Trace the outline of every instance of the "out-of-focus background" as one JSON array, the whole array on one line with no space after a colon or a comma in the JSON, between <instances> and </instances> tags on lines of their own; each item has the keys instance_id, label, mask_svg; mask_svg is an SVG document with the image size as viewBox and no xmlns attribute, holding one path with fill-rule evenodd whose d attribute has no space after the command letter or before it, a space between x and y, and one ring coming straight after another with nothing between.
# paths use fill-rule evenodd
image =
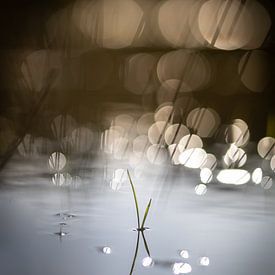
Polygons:
<instances>
[{"instance_id":1,"label":"out-of-focus background","mask_svg":"<svg viewBox=\"0 0 275 275\"><path fill-rule=\"evenodd\" d=\"M275 274L274 215L275 128L274 65L275 33L274 28L275 8L271 0L66 0L45 1L23 0L1 2L0 13L0 220L0 274L53 274L186 274L260 274L271 275ZM150 198L152 203L146 223L150 229L141 233L131 230L136 227L135 207L127 171L128 169L136 188L142 215Z\"/></svg>"}]
</instances>

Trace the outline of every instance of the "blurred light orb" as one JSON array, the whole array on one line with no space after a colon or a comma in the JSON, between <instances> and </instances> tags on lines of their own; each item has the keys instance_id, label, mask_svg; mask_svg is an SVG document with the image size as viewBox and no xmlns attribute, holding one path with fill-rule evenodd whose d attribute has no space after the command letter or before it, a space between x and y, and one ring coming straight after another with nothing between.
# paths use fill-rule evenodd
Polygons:
<instances>
[{"instance_id":1,"label":"blurred light orb","mask_svg":"<svg viewBox=\"0 0 275 275\"><path fill-rule=\"evenodd\" d=\"M210 261L209 257L203 256L205 257L201 257L199 260L199 264L202 266L209 266L210 262Z\"/></svg>"},{"instance_id":2,"label":"blurred light orb","mask_svg":"<svg viewBox=\"0 0 275 275\"><path fill-rule=\"evenodd\" d=\"M131 154L132 150L132 142L131 144L128 138L121 137L121 138L116 139L114 145L114 149L113 154L114 158L119 160L124 159L128 159L130 154Z\"/></svg>"},{"instance_id":3,"label":"blurred light orb","mask_svg":"<svg viewBox=\"0 0 275 275\"><path fill-rule=\"evenodd\" d=\"M273 172L275 172L275 156L274 154L270 161L270 167Z\"/></svg>"},{"instance_id":4,"label":"blurred light orb","mask_svg":"<svg viewBox=\"0 0 275 275\"><path fill-rule=\"evenodd\" d=\"M188 250L181 250L180 253L179 253L182 258L187 259L189 258L189 254Z\"/></svg>"},{"instance_id":5,"label":"blurred light orb","mask_svg":"<svg viewBox=\"0 0 275 275\"><path fill-rule=\"evenodd\" d=\"M204 184L199 184L195 187L195 191L196 195L197 195L201 196L206 194L207 190L207 186Z\"/></svg>"},{"instance_id":6,"label":"blurred light orb","mask_svg":"<svg viewBox=\"0 0 275 275\"><path fill-rule=\"evenodd\" d=\"M194 108L188 115L186 121L187 127L193 130L193 132L200 136L201 137L212 137L212 136L218 128L220 124L220 118L218 114L214 109L210 108Z\"/></svg>"},{"instance_id":7,"label":"blurred light orb","mask_svg":"<svg viewBox=\"0 0 275 275\"><path fill-rule=\"evenodd\" d=\"M138 156L143 156L147 150L150 144L149 140L147 135L138 135L133 141L133 153Z\"/></svg>"},{"instance_id":8,"label":"blurred light orb","mask_svg":"<svg viewBox=\"0 0 275 275\"><path fill-rule=\"evenodd\" d=\"M72 178L70 174L68 173L54 173L56 174L52 175L52 183L56 186L70 186L72 182Z\"/></svg>"},{"instance_id":9,"label":"blurred light orb","mask_svg":"<svg viewBox=\"0 0 275 275\"><path fill-rule=\"evenodd\" d=\"M263 176L263 172L261 168L256 168L252 173L252 181L256 184L260 184L262 180Z\"/></svg>"},{"instance_id":10,"label":"blurred light orb","mask_svg":"<svg viewBox=\"0 0 275 275\"><path fill-rule=\"evenodd\" d=\"M226 154L224 157L224 161L227 166L227 167L234 166L239 168L245 165L246 161L247 161L247 157L246 153L242 148L238 148L235 144L231 144L230 147L226 153Z\"/></svg>"},{"instance_id":11,"label":"blurred light orb","mask_svg":"<svg viewBox=\"0 0 275 275\"><path fill-rule=\"evenodd\" d=\"M116 49L127 47L136 41L134 40L141 35L140 30L140 25L143 24L142 19L144 13L139 5L134 0L106 0L102 1L100 0L90 5L86 6L86 20L80 23L86 24L85 35L93 41L96 41L97 45L105 48Z\"/></svg>"},{"instance_id":12,"label":"blurred light orb","mask_svg":"<svg viewBox=\"0 0 275 275\"><path fill-rule=\"evenodd\" d=\"M179 156L179 162L186 167L191 168L200 168L201 166L204 162L207 157L207 153L203 149L199 148L193 148L183 151Z\"/></svg>"},{"instance_id":13,"label":"blurred light orb","mask_svg":"<svg viewBox=\"0 0 275 275\"><path fill-rule=\"evenodd\" d=\"M246 163L247 159L247 155L245 151L241 148L239 148L239 157L237 161L237 166L238 168L243 167Z\"/></svg>"},{"instance_id":14,"label":"blurred light orb","mask_svg":"<svg viewBox=\"0 0 275 275\"><path fill-rule=\"evenodd\" d=\"M125 88L131 92L137 95L141 95L145 93L150 92L150 88L153 83L151 83L153 79L153 74L157 61L157 57L151 54L147 53L137 53L139 54L132 55L126 59L123 74L124 80L123 78Z\"/></svg>"},{"instance_id":15,"label":"blurred light orb","mask_svg":"<svg viewBox=\"0 0 275 275\"><path fill-rule=\"evenodd\" d=\"M165 86L169 89L170 84L171 86L171 90L175 90L181 93L189 93L195 91L200 90L205 87L208 83L210 79L210 67L208 63L206 58L196 51L190 50L180 49L182 50L171 51L161 56L158 62L157 67L157 75L160 82L161 83L165 82ZM190 64L195 64L195 66L190 66ZM174 81L169 82L166 80L172 80Z\"/></svg>"},{"instance_id":16,"label":"blurred light orb","mask_svg":"<svg viewBox=\"0 0 275 275\"><path fill-rule=\"evenodd\" d=\"M125 114L121 114L117 116L116 116L114 120L113 121L112 126L119 127L120 131L121 129L121 134L124 136L131 135L134 131L135 133L136 127L135 120L131 115Z\"/></svg>"},{"instance_id":17,"label":"blurred light orb","mask_svg":"<svg viewBox=\"0 0 275 275\"><path fill-rule=\"evenodd\" d=\"M191 272L192 270L192 268L190 264L181 262L175 262L173 265L172 270L173 268L173 273L176 274L187 274Z\"/></svg>"},{"instance_id":18,"label":"blurred light orb","mask_svg":"<svg viewBox=\"0 0 275 275\"><path fill-rule=\"evenodd\" d=\"M211 182L213 178L213 173L211 169L207 168L202 168L200 172L200 178L201 182L206 184L207 183Z\"/></svg>"},{"instance_id":19,"label":"blurred light orb","mask_svg":"<svg viewBox=\"0 0 275 275\"><path fill-rule=\"evenodd\" d=\"M198 17L198 24L200 32L203 37L210 46L220 49L225 50L233 50L244 47L249 42L252 37L253 33L253 29L250 28L253 24L253 19L246 5L240 1L236 0L228 1L214 0L210 0L205 2L201 7Z\"/></svg>"},{"instance_id":20,"label":"blurred light orb","mask_svg":"<svg viewBox=\"0 0 275 275\"><path fill-rule=\"evenodd\" d=\"M103 247L102 250L103 253L106 254L111 254L112 252L111 248L109 247Z\"/></svg>"},{"instance_id":21,"label":"blurred light orb","mask_svg":"<svg viewBox=\"0 0 275 275\"><path fill-rule=\"evenodd\" d=\"M156 144L152 144L148 149L146 153L147 159L148 159L150 163L154 164L161 165L165 163L168 157L168 154L167 149L162 146Z\"/></svg>"},{"instance_id":22,"label":"blurred light orb","mask_svg":"<svg viewBox=\"0 0 275 275\"><path fill-rule=\"evenodd\" d=\"M244 120L240 119L233 119L232 123L236 126L241 130L242 134L238 140L237 139L236 144L238 147L242 147L247 145L250 139L250 132L247 124Z\"/></svg>"},{"instance_id":23,"label":"blurred light orb","mask_svg":"<svg viewBox=\"0 0 275 275\"><path fill-rule=\"evenodd\" d=\"M60 173L55 173L52 177L52 183L56 186L61 186L65 184L65 178L64 174Z\"/></svg>"},{"instance_id":24,"label":"blurred light orb","mask_svg":"<svg viewBox=\"0 0 275 275\"><path fill-rule=\"evenodd\" d=\"M202 164L200 168L203 169L203 168L207 168L213 170L216 168L217 164L217 160L215 155L213 154L211 154L207 153L207 155L206 159L203 164Z\"/></svg>"},{"instance_id":25,"label":"blurred light orb","mask_svg":"<svg viewBox=\"0 0 275 275\"><path fill-rule=\"evenodd\" d=\"M177 144L172 144L168 146L168 149L171 160L174 165L178 165L180 164L179 159L179 157L180 153L181 153Z\"/></svg>"},{"instance_id":26,"label":"blurred light orb","mask_svg":"<svg viewBox=\"0 0 275 275\"><path fill-rule=\"evenodd\" d=\"M176 79L169 79L162 82L157 91L156 98L157 102L159 105L164 103L167 102L173 102L176 97L177 92L179 84L180 84L180 80Z\"/></svg>"},{"instance_id":27,"label":"blurred light orb","mask_svg":"<svg viewBox=\"0 0 275 275\"><path fill-rule=\"evenodd\" d=\"M271 177L269 176L264 176L262 179L261 183L261 187L265 190L267 190L271 188L273 184L273 181Z\"/></svg>"},{"instance_id":28,"label":"blurred light orb","mask_svg":"<svg viewBox=\"0 0 275 275\"><path fill-rule=\"evenodd\" d=\"M226 154L232 162L236 162L238 160L239 156L239 148L234 144L230 144L230 146L226 153Z\"/></svg>"},{"instance_id":29,"label":"blurred light orb","mask_svg":"<svg viewBox=\"0 0 275 275\"><path fill-rule=\"evenodd\" d=\"M149 257L146 257L142 259L142 263L143 267L148 267L146 268L150 267L154 265L154 262L152 258L148 256Z\"/></svg>"},{"instance_id":30,"label":"blurred light orb","mask_svg":"<svg viewBox=\"0 0 275 275\"><path fill-rule=\"evenodd\" d=\"M127 180L127 174L125 169L118 169L114 170L111 181L110 182L110 186L114 191L118 191Z\"/></svg>"},{"instance_id":31,"label":"blurred light orb","mask_svg":"<svg viewBox=\"0 0 275 275\"><path fill-rule=\"evenodd\" d=\"M60 152L53 152L50 157L48 162L51 169L57 171L61 171L65 166L67 162L66 158L64 154Z\"/></svg>"},{"instance_id":32,"label":"blurred light orb","mask_svg":"<svg viewBox=\"0 0 275 275\"><path fill-rule=\"evenodd\" d=\"M258 142L257 149L259 155L263 158L269 160L275 155L275 139L272 137L264 137Z\"/></svg>"},{"instance_id":33,"label":"blurred light orb","mask_svg":"<svg viewBox=\"0 0 275 275\"><path fill-rule=\"evenodd\" d=\"M181 124L175 124L171 125L166 129L164 138L167 145L176 144L178 144L181 138L189 134L189 130L185 125Z\"/></svg>"},{"instance_id":34,"label":"blurred light orb","mask_svg":"<svg viewBox=\"0 0 275 275\"><path fill-rule=\"evenodd\" d=\"M152 145L153 144L159 144L162 140L163 142L162 138L164 137L165 130L170 126L170 124L164 121L158 121L151 125L151 126L148 131L148 138Z\"/></svg>"},{"instance_id":35,"label":"blurred light orb","mask_svg":"<svg viewBox=\"0 0 275 275\"><path fill-rule=\"evenodd\" d=\"M111 130L111 126L110 129L104 131L104 133L102 137L102 147L105 153L109 154L113 153L115 148L114 147L115 142L122 136L121 132L117 129L114 129L114 126Z\"/></svg>"},{"instance_id":36,"label":"blurred light orb","mask_svg":"<svg viewBox=\"0 0 275 275\"><path fill-rule=\"evenodd\" d=\"M182 152L188 149L195 148L201 148L203 147L203 143L201 139L198 135L190 134L187 135L180 139L179 144L179 150Z\"/></svg>"},{"instance_id":37,"label":"blurred light orb","mask_svg":"<svg viewBox=\"0 0 275 275\"><path fill-rule=\"evenodd\" d=\"M237 126L233 124L227 126L224 133L225 141L226 143L231 144L235 143L236 144L242 140L242 133L241 129Z\"/></svg>"},{"instance_id":38,"label":"blurred light orb","mask_svg":"<svg viewBox=\"0 0 275 275\"><path fill-rule=\"evenodd\" d=\"M136 126L138 134L143 135L147 135L149 129L154 122L154 113L150 113L150 112L142 115L138 120Z\"/></svg>"},{"instance_id":39,"label":"blurred light orb","mask_svg":"<svg viewBox=\"0 0 275 275\"><path fill-rule=\"evenodd\" d=\"M191 48L196 47L200 45L195 39L192 35L192 30L191 32L192 25L189 24L189 20L191 11L195 1L189 0L184 1L180 0L171 0L162 2L158 10L157 19L158 23L158 27L165 43L173 47L187 48Z\"/></svg>"},{"instance_id":40,"label":"blurred light orb","mask_svg":"<svg viewBox=\"0 0 275 275\"><path fill-rule=\"evenodd\" d=\"M223 169L218 173L217 178L218 181L224 184L241 185L247 183L250 179L250 174L248 171L240 169Z\"/></svg>"},{"instance_id":41,"label":"blurred light orb","mask_svg":"<svg viewBox=\"0 0 275 275\"><path fill-rule=\"evenodd\" d=\"M258 50L253 51L245 53L240 60L239 64L238 69L242 83L252 92L263 92L267 85L270 79L269 56L266 52Z\"/></svg>"},{"instance_id":42,"label":"blurred light orb","mask_svg":"<svg viewBox=\"0 0 275 275\"><path fill-rule=\"evenodd\" d=\"M170 103L165 103L158 107L158 108L155 113L154 118L156 122L159 121L171 122L173 119L174 114L175 110L174 106Z\"/></svg>"}]
</instances>

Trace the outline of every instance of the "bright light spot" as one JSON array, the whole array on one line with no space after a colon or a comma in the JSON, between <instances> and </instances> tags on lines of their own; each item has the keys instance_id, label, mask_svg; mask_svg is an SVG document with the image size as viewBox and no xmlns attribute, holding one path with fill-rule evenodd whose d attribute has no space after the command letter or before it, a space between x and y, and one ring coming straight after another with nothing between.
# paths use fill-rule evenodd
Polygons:
<instances>
[{"instance_id":1,"label":"bright light spot","mask_svg":"<svg viewBox=\"0 0 275 275\"><path fill-rule=\"evenodd\" d=\"M265 159L270 160L275 154L275 139L272 137L263 137L258 143L257 149L260 156Z\"/></svg>"},{"instance_id":2,"label":"bright light spot","mask_svg":"<svg viewBox=\"0 0 275 275\"><path fill-rule=\"evenodd\" d=\"M110 182L110 187L115 191L119 190L122 186L122 185L126 180L127 182L127 177L126 170L124 169L116 169L113 173L112 180Z\"/></svg>"},{"instance_id":3,"label":"bright light spot","mask_svg":"<svg viewBox=\"0 0 275 275\"><path fill-rule=\"evenodd\" d=\"M250 179L250 174L248 171L240 169L223 169L225 170L221 170L217 176L218 181L222 183L227 184L241 185L247 183Z\"/></svg>"},{"instance_id":4,"label":"bright light spot","mask_svg":"<svg viewBox=\"0 0 275 275\"><path fill-rule=\"evenodd\" d=\"M49 159L49 164L50 168L56 171L60 171L65 167L66 163L66 159L65 155L60 152L56 152L52 153Z\"/></svg>"},{"instance_id":5,"label":"bright light spot","mask_svg":"<svg viewBox=\"0 0 275 275\"><path fill-rule=\"evenodd\" d=\"M201 257L199 261L200 265L203 266L207 266L211 263L210 262L209 258L204 256L205 257Z\"/></svg>"},{"instance_id":6,"label":"bright light spot","mask_svg":"<svg viewBox=\"0 0 275 275\"><path fill-rule=\"evenodd\" d=\"M226 153L224 157L224 161L227 166L230 167L233 163L234 165L234 166L239 168L243 166L246 162L247 160L247 156L244 150L240 148L238 148L235 144L231 144L230 147Z\"/></svg>"},{"instance_id":7,"label":"bright light spot","mask_svg":"<svg viewBox=\"0 0 275 275\"><path fill-rule=\"evenodd\" d=\"M196 148L201 148L203 147L203 143L200 137L197 135L192 134L191 136L190 134L185 136L179 141L179 150L182 152L187 149Z\"/></svg>"},{"instance_id":8,"label":"bright light spot","mask_svg":"<svg viewBox=\"0 0 275 275\"><path fill-rule=\"evenodd\" d=\"M161 139L162 136L165 131L170 124L165 122L166 121L158 121L151 125L151 126L148 130L148 138L151 144L158 144Z\"/></svg>"},{"instance_id":9,"label":"bright light spot","mask_svg":"<svg viewBox=\"0 0 275 275\"><path fill-rule=\"evenodd\" d=\"M200 174L200 178L202 183L207 183L211 182L211 181L213 178L213 174L211 169L207 168L203 168L202 170L201 168Z\"/></svg>"},{"instance_id":10,"label":"bright light spot","mask_svg":"<svg viewBox=\"0 0 275 275\"><path fill-rule=\"evenodd\" d=\"M167 145L176 144L180 141L181 138L189 134L189 130L185 125L181 124L175 124L171 125L166 129L164 137Z\"/></svg>"},{"instance_id":11,"label":"bright light spot","mask_svg":"<svg viewBox=\"0 0 275 275\"><path fill-rule=\"evenodd\" d=\"M189 258L189 252L186 250L181 250L180 252L180 256L185 259Z\"/></svg>"},{"instance_id":12,"label":"bright light spot","mask_svg":"<svg viewBox=\"0 0 275 275\"><path fill-rule=\"evenodd\" d=\"M241 129L237 126L233 124L229 124L225 130L224 134L226 143L231 144L235 143L238 144L238 143L242 138L242 133Z\"/></svg>"},{"instance_id":13,"label":"bright light spot","mask_svg":"<svg viewBox=\"0 0 275 275\"><path fill-rule=\"evenodd\" d=\"M239 153L239 156L237 162L237 167L239 168L245 165L245 164L247 160L247 156L244 150L240 148L238 149Z\"/></svg>"},{"instance_id":14,"label":"bright light spot","mask_svg":"<svg viewBox=\"0 0 275 275\"><path fill-rule=\"evenodd\" d=\"M256 184L260 184L262 180L263 174L262 170L261 168L257 168L253 171L252 176L252 181Z\"/></svg>"},{"instance_id":15,"label":"bright light spot","mask_svg":"<svg viewBox=\"0 0 275 275\"><path fill-rule=\"evenodd\" d=\"M207 191L207 186L204 184L200 184L196 186L195 189L195 193L198 195L204 195Z\"/></svg>"},{"instance_id":16,"label":"bright light spot","mask_svg":"<svg viewBox=\"0 0 275 275\"><path fill-rule=\"evenodd\" d=\"M188 149L182 152L179 157L179 162L185 166L189 168L199 168L204 162L207 157L207 153L203 149L199 148L191 148L193 149Z\"/></svg>"},{"instance_id":17,"label":"bright light spot","mask_svg":"<svg viewBox=\"0 0 275 275\"><path fill-rule=\"evenodd\" d=\"M143 257L142 264L144 267L149 267L153 266L154 263L152 258L150 257L145 257L144 259Z\"/></svg>"},{"instance_id":18,"label":"bright light spot","mask_svg":"<svg viewBox=\"0 0 275 275\"><path fill-rule=\"evenodd\" d=\"M65 181L65 179L64 174L56 173L52 176L52 181L54 185L59 186L60 186L64 185Z\"/></svg>"},{"instance_id":19,"label":"bright light spot","mask_svg":"<svg viewBox=\"0 0 275 275\"><path fill-rule=\"evenodd\" d=\"M235 144L231 144L226 154L227 154L230 159L234 162L238 160L239 156L239 152L238 148L239 149Z\"/></svg>"},{"instance_id":20,"label":"bright light spot","mask_svg":"<svg viewBox=\"0 0 275 275\"><path fill-rule=\"evenodd\" d=\"M103 247L103 249L102 250L104 254L111 254L112 252L111 248L109 247Z\"/></svg>"},{"instance_id":21,"label":"bright light spot","mask_svg":"<svg viewBox=\"0 0 275 275\"><path fill-rule=\"evenodd\" d=\"M186 274L191 272L192 270L192 268L190 264L186 263L179 262L177 263L178 262L174 263L173 268L173 273L176 274Z\"/></svg>"},{"instance_id":22,"label":"bright light spot","mask_svg":"<svg viewBox=\"0 0 275 275\"><path fill-rule=\"evenodd\" d=\"M215 156L216 155L210 154L208 152L206 160L204 162L200 168L202 169L204 168L208 168L212 170L214 170L216 168L217 164L217 160Z\"/></svg>"},{"instance_id":23,"label":"bright light spot","mask_svg":"<svg viewBox=\"0 0 275 275\"><path fill-rule=\"evenodd\" d=\"M268 176L266 176L262 178L261 185L263 189L267 190L271 188L273 183L272 178Z\"/></svg>"},{"instance_id":24,"label":"bright light spot","mask_svg":"<svg viewBox=\"0 0 275 275\"><path fill-rule=\"evenodd\" d=\"M64 173L54 173L56 174L52 175L52 183L57 186L64 186L64 185L66 186L71 185L72 181L72 178L70 174L68 173L62 174Z\"/></svg>"},{"instance_id":25,"label":"bright light spot","mask_svg":"<svg viewBox=\"0 0 275 275\"><path fill-rule=\"evenodd\" d=\"M249 142L250 136L250 132L247 123L241 119L237 119L239 118L232 120L233 125L237 126L241 131L242 132L242 136L237 140L236 145L239 147L245 146Z\"/></svg>"}]
</instances>

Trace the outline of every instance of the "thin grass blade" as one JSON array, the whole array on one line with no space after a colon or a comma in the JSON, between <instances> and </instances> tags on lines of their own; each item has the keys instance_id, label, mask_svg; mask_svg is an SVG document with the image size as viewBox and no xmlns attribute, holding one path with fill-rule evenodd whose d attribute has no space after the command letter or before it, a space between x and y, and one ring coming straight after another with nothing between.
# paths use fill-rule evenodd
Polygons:
<instances>
[{"instance_id":1,"label":"thin grass blade","mask_svg":"<svg viewBox=\"0 0 275 275\"><path fill-rule=\"evenodd\" d=\"M127 174L129 179L133 194L135 203L136 213L137 217L138 229L140 228L140 223L139 210L137 198L136 193L131 177L129 172L127 168Z\"/></svg>"},{"instance_id":2,"label":"thin grass blade","mask_svg":"<svg viewBox=\"0 0 275 275\"><path fill-rule=\"evenodd\" d=\"M150 254L149 248L147 244L145 236L142 230L141 232L144 243L145 248L147 253L149 257L151 257Z\"/></svg>"},{"instance_id":3,"label":"thin grass blade","mask_svg":"<svg viewBox=\"0 0 275 275\"><path fill-rule=\"evenodd\" d=\"M150 208L152 199L150 199L145 211L143 219L141 226L141 229L145 228L144 227L145 222Z\"/></svg>"},{"instance_id":4,"label":"thin grass blade","mask_svg":"<svg viewBox=\"0 0 275 275\"><path fill-rule=\"evenodd\" d=\"M140 232L138 232L137 240L136 245L134 257L132 262L131 269L129 275L132 275L135 265L138 252L139 246Z\"/></svg>"}]
</instances>

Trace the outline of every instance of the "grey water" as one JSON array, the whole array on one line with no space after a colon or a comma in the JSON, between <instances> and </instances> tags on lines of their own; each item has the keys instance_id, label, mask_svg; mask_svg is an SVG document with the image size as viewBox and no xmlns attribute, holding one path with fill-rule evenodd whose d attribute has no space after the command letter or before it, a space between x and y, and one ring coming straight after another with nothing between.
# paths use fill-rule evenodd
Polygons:
<instances>
[{"instance_id":1,"label":"grey water","mask_svg":"<svg viewBox=\"0 0 275 275\"><path fill-rule=\"evenodd\" d=\"M78 189L52 185L51 176L43 167L44 160L26 161L14 158L1 174L0 197L0 275L104 275L108 274L123 275L129 274L134 259L138 231L133 231L137 225L134 201L129 183L124 182L118 191L111 190L105 167L98 165L82 173L82 184ZM150 274L154 275L173 274L173 264L181 262L190 264L192 268L191 274L218 275L256 275L260 274L275 275L275 194L274 187L267 191L251 183L226 189L217 184L209 185L207 192L204 196L195 195L194 188L199 182L199 177L193 172L162 167L153 169L148 168L143 174L135 175L131 170L142 215L148 202L152 197L152 204L145 225L151 229L143 231L154 264L146 267L142 264L143 259L148 256L143 240L140 238L133 274ZM203 267L200 263L201 257L209 257L209 265ZM181 257L180 250L188 251L188 258ZM108 167L110 170L121 167L116 163Z\"/></svg>"}]
</instances>

